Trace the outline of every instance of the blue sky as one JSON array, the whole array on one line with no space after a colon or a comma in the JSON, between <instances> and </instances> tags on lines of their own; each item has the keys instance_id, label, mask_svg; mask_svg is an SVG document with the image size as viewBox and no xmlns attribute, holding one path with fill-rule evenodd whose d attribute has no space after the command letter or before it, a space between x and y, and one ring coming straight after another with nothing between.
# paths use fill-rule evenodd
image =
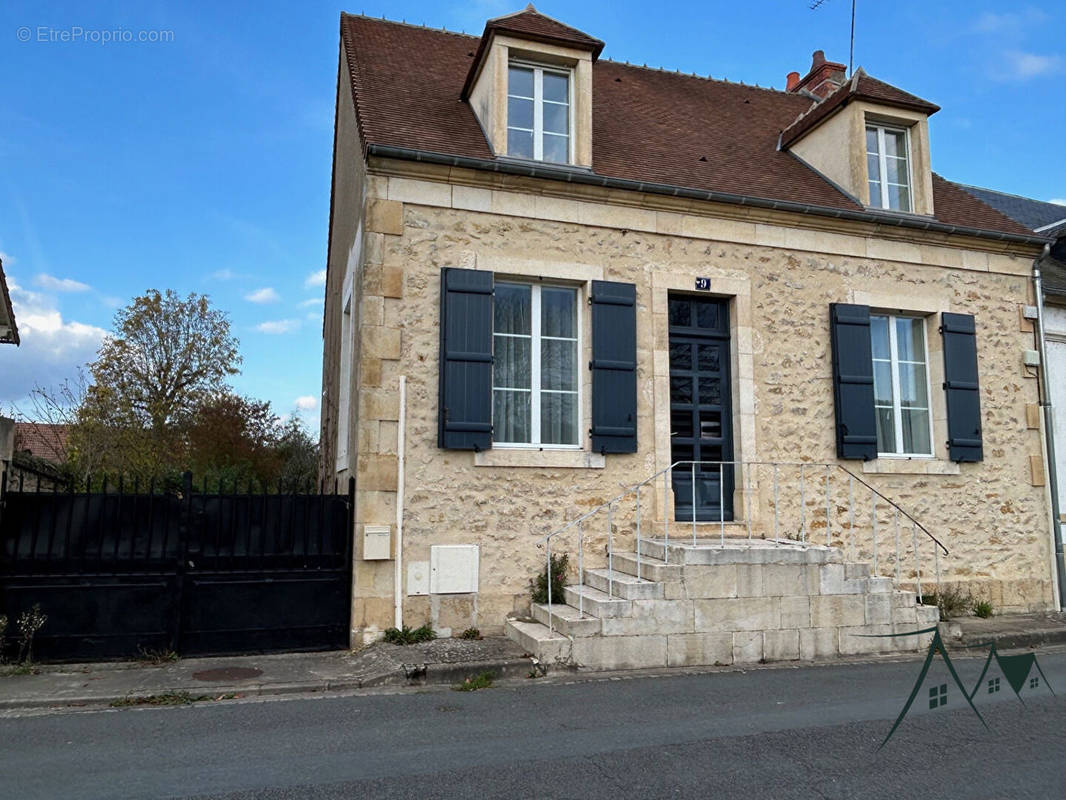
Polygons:
<instances>
[{"instance_id":1,"label":"blue sky","mask_svg":"<svg viewBox=\"0 0 1066 800\"><path fill-rule=\"evenodd\" d=\"M54 385L91 358L117 307L148 288L203 292L230 315L245 358L236 390L271 401L278 413L297 413L317 425L321 354L321 278L326 252L339 11L344 10L480 34L485 18L520 9L522 0L454 2L255 3L103 2L92 3L6 2L0 12L0 256L9 275L24 344L0 349L0 408L21 407L32 384ZM1066 2L1011 3L976 0L858 2L855 62L871 74L942 105L931 126L933 168L950 179L1049 200L1066 198ZM828 0L812 12L809 0L750 0L746 2L552 2L537 8L606 41L604 57L782 88L787 71L807 72L812 50L823 48L830 59L847 61L850 1ZM137 36L170 41L102 42L103 37Z\"/></svg>"}]
</instances>

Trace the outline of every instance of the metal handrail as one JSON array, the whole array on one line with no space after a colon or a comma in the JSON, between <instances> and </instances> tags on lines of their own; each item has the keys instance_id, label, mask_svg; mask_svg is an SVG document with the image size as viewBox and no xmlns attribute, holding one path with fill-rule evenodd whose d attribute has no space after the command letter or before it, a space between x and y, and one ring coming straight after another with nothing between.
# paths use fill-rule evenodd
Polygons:
<instances>
[{"instance_id":1,"label":"metal handrail","mask_svg":"<svg viewBox=\"0 0 1066 800\"><path fill-rule=\"evenodd\" d=\"M677 461L611 499L603 503L542 538L536 543L539 549L549 540L583 522L610 506L623 500L660 477L670 472L680 465L747 466L760 466L830 468L839 470L860 483L884 502L900 513L937 545L945 555L949 555L949 550L912 515L869 483L846 468L838 464L810 462L736 461Z\"/></svg>"}]
</instances>

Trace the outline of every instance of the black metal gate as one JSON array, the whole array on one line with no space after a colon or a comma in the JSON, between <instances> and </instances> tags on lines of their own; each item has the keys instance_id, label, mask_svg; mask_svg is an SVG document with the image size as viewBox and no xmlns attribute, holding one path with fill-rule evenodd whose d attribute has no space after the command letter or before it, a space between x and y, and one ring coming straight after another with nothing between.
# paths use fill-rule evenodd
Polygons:
<instances>
[{"instance_id":1,"label":"black metal gate","mask_svg":"<svg viewBox=\"0 0 1066 800\"><path fill-rule=\"evenodd\" d=\"M349 482L347 494L195 491L188 475L180 492L111 492L24 492L0 487L0 613L9 617L9 640L19 614L37 604L49 619L34 640L34 656L40 660L88 660L133 657L146 653L172 651L187 656L346 648L349 636L354 481Z\"/></svg>"}]
</instances>

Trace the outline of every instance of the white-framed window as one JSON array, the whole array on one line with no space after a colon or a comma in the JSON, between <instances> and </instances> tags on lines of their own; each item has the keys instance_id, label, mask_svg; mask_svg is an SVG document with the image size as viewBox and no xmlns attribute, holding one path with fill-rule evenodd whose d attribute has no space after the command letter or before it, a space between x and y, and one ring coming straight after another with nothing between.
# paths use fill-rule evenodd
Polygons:
<instances>
[{"instance_id":1,"label":"white-framed window","mask_svg":"<svg viewBox=\"0 0 1066 800\"><path fill-rule=\"evenodd\" d=\"M561 448L580 448L579 430L580 402L578 363L580 331L578 292L576 287L497 281L494 288L493 446L527 446Z\"/></svg>"},{"instance_id":2,"label":"white-framed window","mask_svg":"<svg viewBox=\"0 0 1066 800\"><path fill-rule=\"evenodd\" d=\"M516 157L568 164L571 160L571 70L545 67L511 61L508 76L507 127L507 155Z\"/></svg>"},{"instance_id":3,"label":"white-framed window","mask_svg":"<svg viewBox=\"0 0 1066 800\"><path fill-rule=\"evenodd\" d=\"M874 313L870 316L878 448L879 455L888 456L933 456L928 365L924 317L881 314Z\"/></svg>"},{"instance_id":4,"label":"white-framed window","mask_svg":"<svg viewBox=\"0 0 1066 800\"><path fill-rule=\"evenodd\" d=\"M866 124L866 143L870 205L882 209L910 212L912 207L909 149L909 135L906 129L880 125Z\"/></svg>"}]
</instances>

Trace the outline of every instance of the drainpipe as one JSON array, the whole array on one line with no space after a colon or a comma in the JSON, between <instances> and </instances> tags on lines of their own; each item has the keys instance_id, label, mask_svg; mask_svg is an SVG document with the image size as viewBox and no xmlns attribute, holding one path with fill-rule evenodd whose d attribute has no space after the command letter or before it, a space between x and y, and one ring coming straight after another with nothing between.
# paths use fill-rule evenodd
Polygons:
<instances>
[{"instance_id":1,"label":"drainpipe","mask_svg":"<svg viewBox=\"0 0 1066 800\"><path fill-rule=\"evenodd\" d=\"M403 524L405 481L405 435L406 399L406 376L399 376L399 403L397 449L398 458L396 512L396 533L394 567L394 627L402 630L402 570Z\"/></svg>"},{"instance_id":2,"label":"drainpipe","mask_svg":"<svg viewBox=\"0 0 1066 800\"><path fill-rule=\"evenodd\" d=\"M1050 488L1051 500L1053 549L1057 582L1058 604L1061 610L1066 610L1066 566L1063 549L1055 443L1053 410L1051 389L1048 377L1048 363L1044 319L1044 305L1040 264L1050 251L1050 244L1045 244L1043 251L1033 264L1033 278L1037 309L1038 346L1040 357L1040 368L1038 376L1040 391L1040 397L1044 418L1045 449L1047 461L1047 481Z\"/></svg>"}]
</instances>

